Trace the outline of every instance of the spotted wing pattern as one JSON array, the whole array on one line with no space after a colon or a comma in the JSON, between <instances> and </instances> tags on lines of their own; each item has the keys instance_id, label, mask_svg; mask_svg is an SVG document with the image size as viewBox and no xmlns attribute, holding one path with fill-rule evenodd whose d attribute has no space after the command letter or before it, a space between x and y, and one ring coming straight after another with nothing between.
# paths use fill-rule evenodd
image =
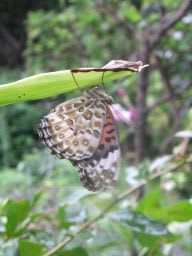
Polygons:
<instances>
[{"instance_id":1,"label":"spotted wing pattern","mask_svg":"<svg viewBox=\"0 0 192 256\"><path fill-rule=\"evenodd\" d=\"M114 119L111 111L109 107L107 106L106 116L104 126L102 132L101 138L98 146L92 157L78 161L72 161L73 165L77 167L80 177L82 183L88 190L95 191L101 190L104 191L109 190L113 188L117 180L120 166L120 150L119 146L118 135Z\"/></svg>"},{"instance_id":2,"label":"spotted wing pattern","mask_svg":"<svg viewBox=\"0 0 192 256\"><path fill-rule=\"evenodd\" d=\"M38 131L41 140L44 145L46 145L51 153L56 155L59 159L79 160L91 157L98 146L100 139L103 126L105 118L106 106L103 102L93 101L86 96L82 96L72 100L70 100L57 106L53 111L42 119Z\"/></svg>"},{"instance_id":3,"label":"spotted wing pattern","mask_svg":"<svg viewBox=\"0 0 192 256\"><path fill-rule=\"evenodd\" d=\"M103 190L103 191L111 189L114 185L118 177L120 158L120 152L117 132L114 119L111 111L109 105L112 101L111 97L103 92L100 92L95 88L88 91L82 96L68 101L59 105L42 119L38 130L39 136L43 144L48 147L49 151L61 159L69 159L78 170L82 184L89 190L94 191Z\"/></svg>"}]
</instances>

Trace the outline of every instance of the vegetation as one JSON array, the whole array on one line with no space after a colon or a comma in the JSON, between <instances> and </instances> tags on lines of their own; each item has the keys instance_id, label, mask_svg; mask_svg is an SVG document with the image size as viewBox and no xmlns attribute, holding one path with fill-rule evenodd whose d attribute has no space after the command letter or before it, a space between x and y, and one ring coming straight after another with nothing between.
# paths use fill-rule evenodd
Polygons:
<instances>
[{"instance_id":1,"label":"vegetation","mask_svg":"<svg viewBox=\"0 0 192 256\"><path fill-rule=\"evenodd\" d=\"M192 105L191 64L192 4L192 0L156 1L152 0L106 1L102 0L94 1L83 0L69 1L60 0L54 1L0 0L0 103L11 97L10 87L6 93L2 90L3 85L33 75L79 67L101 67L114 58L135 61L141 60L150 66L141 72L116 81L105 80L104 85L108 92L121 107L134 116L132 124L118 124L122 154L121 172L117 186L113 193L91 193L81 186L76 169L66 160L59 160L49 154L40 143L36 132L41 118L59 103L83 94L78 88L70 92L63 94L54 87L55 97L38 97L42 90L38 90L36 98L32 97L26 100L33 100L1 107L0 114L0 256L29 256L72 255L84 256L107 255L117 256L153 255L158 256L192 255L192 206L191 202L192 162Z\"/></svg>"}]
</instances>

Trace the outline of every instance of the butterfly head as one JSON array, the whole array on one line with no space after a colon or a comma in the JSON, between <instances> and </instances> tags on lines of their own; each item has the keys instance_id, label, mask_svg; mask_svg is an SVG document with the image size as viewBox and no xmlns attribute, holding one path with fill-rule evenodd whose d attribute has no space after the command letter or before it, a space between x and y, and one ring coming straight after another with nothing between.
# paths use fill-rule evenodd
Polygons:
<instances>
[{"instance_id":1,"label":"butterfly head","mask_svg":"<svg viewBox=\"0 0 192 256\"><path fill-rule=\"evenodd\" d=\"M99 100L105 103L105 104L109 104L110 105L114 103L114 101L112 97L102 90L97 87L94 88L86 91L85 94L87 97L91 97L92 99L97 101L98 100Z\"/></svg>"}]
</instances>

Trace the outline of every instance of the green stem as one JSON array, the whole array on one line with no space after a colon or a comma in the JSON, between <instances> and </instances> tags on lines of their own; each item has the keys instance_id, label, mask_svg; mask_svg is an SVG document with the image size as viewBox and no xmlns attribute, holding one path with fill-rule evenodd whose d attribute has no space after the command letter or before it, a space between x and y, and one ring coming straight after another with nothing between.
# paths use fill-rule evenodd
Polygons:
<instances>
[{"instance_id":1,"label":"green stem","mask_svg":"<svg viewBox=\"0 0 192 256\"><path fill-rule=\"evenodd\" d=\"M0 106L26 101L35 100L48 97L75 90L77 87L70 70L66 70L64 71L60 71L47 73L36 75L14 82L0 85ZM79 86L79 87L84 88L100 84L102 83L103 72L93 71L89 72L81 72L73 73L75 79ZM104 78L104 82L108 82L117 79L121 78L126 77L136 72L128 70L124 71L115 72L111 71L105 71Z\"/></svg>"}]
</instances>

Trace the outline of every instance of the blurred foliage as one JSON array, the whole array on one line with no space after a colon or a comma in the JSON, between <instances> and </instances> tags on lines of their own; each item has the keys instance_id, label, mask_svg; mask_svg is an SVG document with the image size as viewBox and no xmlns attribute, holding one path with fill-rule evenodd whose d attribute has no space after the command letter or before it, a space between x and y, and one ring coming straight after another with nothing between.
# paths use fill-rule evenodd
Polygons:
<instances>
[{"instance_id":1,"label":"blurred foliage","mask_svg":"<svg viewBox=\"0 0 192 256\"><path fill-rule=\"evenodd\" d=\"M0 223L1 237L0 239L2 255L14 255L19 249L20 255L24 255L26 250L31 251L31 255L41 255L41 252L57 243L68 234L73 234L77 226L82 224L104 209L111 200L113 196L107 193L100 193L94 194L85 190L79 182L73 166L67 161L63 161L57 160L46 153L44 154L37 151L33 155L33 161L29 155L15 170L4 169L1 173L1 186L4 199L8 193L10 199L0 201L0 208L1 214ZM160 251L159 245L170 246L170 253L176 248L180 248L179 244L184 246L186 252L191 250L190 233L192 206L187 199L180 201L180 197L177 182L174 181L179 173L175 173L166 175L161 181L161 187L157 188L158 180L146 186L146 196L141 199L137 204L135 201L136 195L122 202L110 213L89 229L76 237L67 248L67 252L62 250L59 255L69 255L75 255L79 251L80 255L97 255L99 251L103 255L109 254L116 255L121 251L123 255L129 255L130 249L134 244L139 252L146 247L153 256L153 250L158 251L159 255L168 255ZM117 188L119 192L124 188L131 187L128 177L124 179L125 170L122 170ZM165 169L179 161L170 159L167 163L163 163L159 162L154 171L158 168ZM139 172L134 182L138 182L149 175ZM191 171L191 167L186 165L180 169L180 173ZM153 166L149 162L145 162L145 168L149 170ZM46 173L41 168L47 164ZM179 223L184 223L183 227L178 229ZM188 233L187 239L183 236L183 232ZM174 188L169 188L169 183L174 184ZM142 170L143 166L138 166L138 169ZM49 163L55 166L48 167ZM3 176L5 179L5 185L2 179ZM42 162L46 163L42 167ZM39 170L38 174L35 170Z\"/></svg>"},{"instance_id":2,"label":"blurred foliage","mask_svg":"<svg viewBox=\"0 0 192 256\"><path fill-rule=\"evenodd\" d=\"M150 85L147 93L148 119L146 159L138 165L134 164L135 155L134 148L134 125L128 127L118 123L122 151L122 166L119 181L114 195L107 193L92 193L84 189L80 183L76 169L69 162L56 159L41 147L36 131L41 118L60 102L81 94L78 90L65 96L63 95L29 103L23 103L1 108L0 115L0 256L40 256L60 242L69 234L73 235L78 226L93 218L109 204L115 195L133 187L159 170L163 171L179 163L183 160L191 159L191 148L192 112L190 103L185 106L192 94L191 80L192 50L191 40L192 28L192 15L190 11L162 38L150 60ZM139 60L142 47L140 36L150 26L155 33L163 16L169 17L175 13L183 1L179 0L159 1L149 0L110 1L102 7L103 1L73 0L43 1L26 1L1 0L0 5L0 80L1 84L46 71L54 71L77 67L100 67L112 59L120 59ZM173 256L182 255L188 256L192 254L192 212L191 195L192 169L191 164L186 164L177 170L147 184L140 195L136 193L118 204L105 216L78 235L68 245L55 255L103 256L108 255L114 256L153 255ZM115 101L126 107L135 106L139 76L135 75L127 79L112 83L107 88L109 94L113 96ZM177 97L174 104L169 100L156 104L160 98L169 94L165 78L170 82ZM174 129L176 110L183 108L179 129ZM117 88L125 88L128 100L118 97ZM130 23L134 28L134 36L125 28ZM171 145L166 147L166 143L171 139ZM183 133L175 135L178 130ZM163 76L160 68L163 65Z\"/></svg>"}]
</instances>

